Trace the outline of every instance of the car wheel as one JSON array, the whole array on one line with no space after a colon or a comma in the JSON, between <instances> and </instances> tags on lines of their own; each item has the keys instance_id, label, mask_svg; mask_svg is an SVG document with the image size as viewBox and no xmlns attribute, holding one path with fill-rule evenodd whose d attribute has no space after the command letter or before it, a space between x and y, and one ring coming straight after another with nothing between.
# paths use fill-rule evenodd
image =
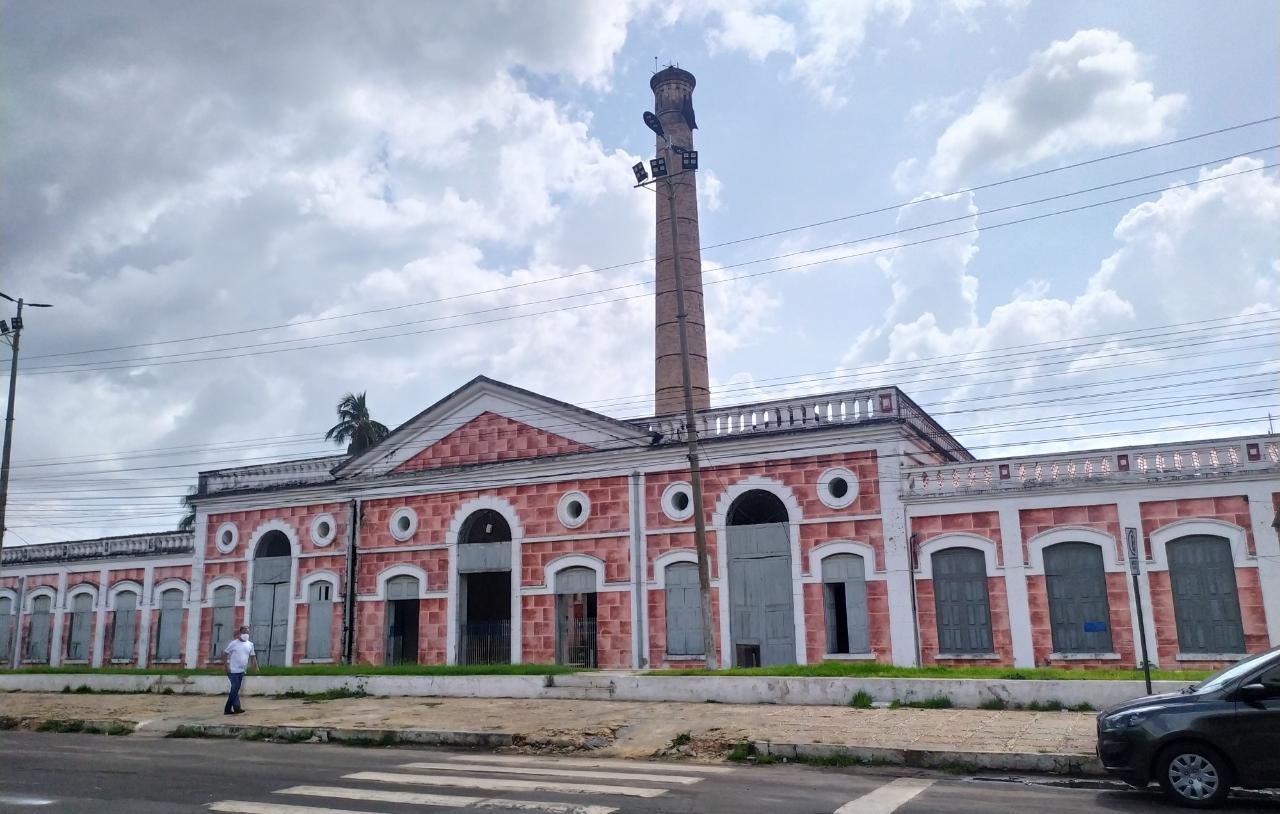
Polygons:
<instances>
[{"instance_id":1,"label":"car wheel","mask_svg":"<svg viewBox=\"0 0 1280 814\"><path fill-rule=\"evenodd\" d=\"M1225 801L1229 793L1231 782L1230 772L1226 761L1216 750L1197 744L1177 744L1162 752L1157 762L1157 778L1165 793L1179 803L1191 807L1208 808L1220 805Z\"/></svg>"}]
</instances>

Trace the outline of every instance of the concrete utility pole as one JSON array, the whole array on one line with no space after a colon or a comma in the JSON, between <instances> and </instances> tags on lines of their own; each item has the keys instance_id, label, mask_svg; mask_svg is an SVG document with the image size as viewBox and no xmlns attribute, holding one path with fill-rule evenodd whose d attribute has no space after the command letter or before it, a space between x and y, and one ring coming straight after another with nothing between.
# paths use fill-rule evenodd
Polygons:
<instances>
[{"instance_id":1,"label":"concrete utility pole","mask_svg":"<svg viewBox=\"0 0 1280 814\"><path fill-rule=\"evenodd\" d=\"M670 234L669 248L660 229L657 234L656 273L656 376L655 405L657 414L673 412L679 402L674 401L669 339L671 318L669 294L674 293L676 330L679 350L679 373L689 468L699 585L705 662L708 669L718 668L710 588L710 572L695 407L709 407L708 373L697 219L695 174L698 156L692 148L693 111L691 96L696 81L690 72L671 66L655 74L650 83L655 95L655 113L645 113L645 123L656 134L661 158L651 162L655 183L662 179L666 195ZM687 253L696 266L696 277L685 280L680 258ZM681 246L679 222L682 213L689 222L688 246ZM647 185L643 163L633 168L639 185ZM689 298L694 297L697 319L691 332ZM664 267L669 259L672 273L668 279ZM687 146L673 143L672 137L685 142ZM659 205L657 214L660 221L663 214Z\"/></svg>"},{"instance_id":2,"label":"concrete utility pole","mask_svg":"<svg viewBox=\"0 0 1280 814\"><path fill-rule=\"evenodd\" d=\"M8 386L8 398L4 433L2 457L0 457L0 555L2 555L5 530L8 488L10 472L10 459L15 407L17 372L21 332L23 327L22 313L24 305L23 298L15 299L1 292L0 297L16 303L17 311L11 323L0 322L0 332L11 346L12 352L10 376ZM29 307L49 308L53 306L43 303L24 303Z\"/></svg>"}]
</instances>

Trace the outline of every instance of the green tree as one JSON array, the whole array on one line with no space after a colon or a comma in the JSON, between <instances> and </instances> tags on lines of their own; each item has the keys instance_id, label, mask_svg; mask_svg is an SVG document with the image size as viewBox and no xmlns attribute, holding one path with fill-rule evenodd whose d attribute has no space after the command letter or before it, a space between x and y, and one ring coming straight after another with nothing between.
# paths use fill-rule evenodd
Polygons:
<instances>
[{"instance_id":1,"label":"green tree","mask_svg":"<svg viewBox=\"0 0 1280 814\"><path fill-rule=\"evenodd\" d=\"M184 511L183 515L178 525L178 530L186 532L194 530L196 515L196 508L193 498L198 491L197 487L188 487L187 494L182 500Z\"/></svg>"},{"instance_id":2,"label":"green tree","mask_svg":"<svg viewBox=\"0 0 1280 814\"><path fill-rule=\"evenodd\" d=\"M388 435L390 431L387 427L371 418L366 399L366 392L360 394L348 393L344 395L337 405L338 422L326 432L325 438L339 444L347 443L347 454L358 455L376 444Z\"/></svg>"}]
</instances>

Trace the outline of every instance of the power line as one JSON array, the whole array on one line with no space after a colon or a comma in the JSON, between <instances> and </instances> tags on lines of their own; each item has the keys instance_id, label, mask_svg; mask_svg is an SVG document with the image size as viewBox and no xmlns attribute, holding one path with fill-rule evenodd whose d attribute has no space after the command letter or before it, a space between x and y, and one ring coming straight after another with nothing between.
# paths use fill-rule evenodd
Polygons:
<instances>
[{"instance_id":1,"label":"power line","mask_svg":"<svg viewBox=\"0 0 1280 814\"><path fill-rule=\"evenodd\" d=\"M911 200L846 215L700 247L703 252L715 249L901 209L929 201L949 198L1045 176L1257 126L1280 120L1279 114L1163 142L958 190L923 200ZM293 328L298 326L401 310L501 292L529 286L561 281L579 276L655 262L653 257L587 269L541 280L534 280L489 289L399 305L259 327L141 343L28 356L28 359L51 358L133 349L227 337L267 331Z\"/></svg>"}]
</instances>

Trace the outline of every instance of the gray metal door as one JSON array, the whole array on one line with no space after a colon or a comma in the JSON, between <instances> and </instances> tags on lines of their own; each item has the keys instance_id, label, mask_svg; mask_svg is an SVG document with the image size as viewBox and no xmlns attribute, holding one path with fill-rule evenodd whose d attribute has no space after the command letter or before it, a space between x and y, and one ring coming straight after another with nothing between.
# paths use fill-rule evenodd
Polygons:
<instances>
[{"instance_id":1,"label":"gray metal door","mask_svg":"<svg viewBox=\"0 0 1280 814\"><path fill-rule=\"evenodd\" d=\"M26 661L45 664L49 661L50 629L50 612L51 600L46 596L41 596L33 600L26 646Z\"/></svg>"},{"instance_id":2,"label":"gray metal door","mask_svg":"<svg viewBox=\"0 0 1280 814\"><path fill-rule=\"evenodd\" d=\"M251 602L251 636L259 663L265 666L280 666L284 664L287 642L291 557L261 557L254 560L254 569Z\"/></svg>"},{"instance_id":3,"label":"gray metal door","mask_svg":"<svg viewBox=\"0 0 1280 814\"><path fill-rule=\"evenodd\" d=\"M703 655L705 650L703 641L701 599L697 564L684 562L667 566L664 575L665 591L666 653L670 655Z\"/></svg>"},{"instance_id":4,"label":"gray metal door","mask_svg":"<svg viewBox=\"0 0 1280 814\"><path fill-rule=\"evenodd\" d=\"M1113 645L1109 619L1109 608L1102 549L1098 545L1081 542L1064 542L1047 547L1043 552L1053 648L1056 653L1110 653Z\"/></svg>"},{"instance_id":5,"label":"gray metal door","mask_svg":"<svg viewBox=\"0 0 1280 814\"><path fill-rule=\"evenodd\" d=\"M824 613L827 635L827 653L871 653L869 631L865 574L865 563L863 557L852 554L836 554L822 559L821 570L824 592Z\"/></svg>"},{"instance_id":6,"label":"gray metal door","mask_svg":"<svg viewBox=\"0 0 1280 814\"><path fill-rule=\"evenodd\" d=\"M79 594L73 600L67 644L66 656L69 661L82 661L90 659L92 643L93 597L86 594Z\"/></svg>"},{"instance_id":7,"label":"gray metal door","mask_svg":"<svg viewBox=\"0 0 1280 814\"><path fill-rule=\"evenodd\" d=\"M175 661L181 658L181 646L182 592L177 589L168 589L161 594L155 648L155 660L160 661Z\"/></svg>"},{"instance_id":8,"label":"gray metal door","mask_svg":"<svg viewBox=\"0 0 1280 814\"><path fill-rule=\"evenodd\" d=\"M1246 652L1241 620L1234 565L1230 544L1225 538L1206 536L1192 536L1170 542L1166 548L1180 650L1185 653L1208 654L1242 654Z\"/></svg>"},{"instance_id":9,"label":"gray metal door","mask_svg":"<svg viewBox=\"0 0 1280 814\"><path fill-rule=\"evenodd\" d=\"M134 657L137 598L137 594L130 592L117 593L112 619L111 648L110 659L115 660L132 660Z\"/></svg>"},{"instance_id":10,"label":"gray metal door","mask_svg":"<svg viewBox=\"0 0 1280 814\"><path fill-rule=\"evenodd\" d=\"M983 552L970 548L951 548L932 554L932 564L939 647L939 652L946 654L989 654L994 652L991 628L987 577Z\"/></svg>"},{"instance_id":11,"label":"gray metal door","mask_svg":"<svg viewBox=\"0 0 1280 814\"><path fill-rule=\"evenodd\" d=\"M222 658L226 647L235 635L234 627L235 607L235 588L228 586L222 586L215 590L213 594L210 637L210 658L219 660Z\"/></svg>"},{"instance_id":12,"label":"gray metal door","mask_svg":"<svg viewBox=\"0 0 1280 814\"><path fill-rule=\"evenodd\" d=\"M730 600L730 630L736 665L748 661L757 653L760 666L796 663L789 528L787 523L728 526L728 569Z\"/></svg>"},{"instance_id":13,"label":"gray metal door","mask_svg":"<svg viewBox=\"0 0 1280 814\"><path fill-rule=\"evenodd\" d=\"M0 597L0 667L8 666L13 642L13 636L15 624L13 612L13 600L8 597Z\"/></svg>"},{"instance_id":14,"label":"gray metal door","mask_svg":"<svg viewBox=\"0 0 1280 814\"><path fill-rule=\"evenodd\" d=\"M328 659L332 657L332 641L331 637L333 608L332 584L325 582L316 582L309 587L308 597L306 659Z\"/></svg>"}]
</instances>

